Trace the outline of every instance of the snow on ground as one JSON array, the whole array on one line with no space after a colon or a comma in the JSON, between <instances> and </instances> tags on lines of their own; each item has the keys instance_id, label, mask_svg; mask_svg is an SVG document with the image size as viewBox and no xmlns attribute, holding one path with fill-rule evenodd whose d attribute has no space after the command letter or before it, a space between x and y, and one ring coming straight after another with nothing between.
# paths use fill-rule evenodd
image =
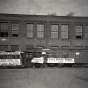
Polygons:
<instances>
[{"instance_id":1,"label":"snow on ground","mask_svg":"<svg viewBox=\"0 0 88 88\"><path fill-rule=\"evenodd\" d=\"M45 68L43 69L39 68L31 69L33 68L19 69L0 69L0 88L88 88L88 68L68 68L62 67L64 68Z\"/></svg>"}]
</instances>

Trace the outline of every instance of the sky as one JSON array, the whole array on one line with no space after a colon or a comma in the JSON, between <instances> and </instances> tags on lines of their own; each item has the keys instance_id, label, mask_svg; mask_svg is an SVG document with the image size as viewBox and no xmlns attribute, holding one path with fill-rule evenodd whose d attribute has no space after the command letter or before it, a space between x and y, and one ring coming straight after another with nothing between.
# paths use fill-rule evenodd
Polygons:
<instances>
[{"instance_id":1,"label":"sky","mask_svg":"<svg viewBox=\"0 0 88 88\"><path fill-rule=\"evenodd\" d=\"M0 13L4 13L15 14L27 14L34 15L32 14L41 15L45 15L49 14L56 13L57 16L65 16L71 12L75 13L74 14L74 16L88 16L88 0L0 0Z\"/></svg>"}]
</instances>

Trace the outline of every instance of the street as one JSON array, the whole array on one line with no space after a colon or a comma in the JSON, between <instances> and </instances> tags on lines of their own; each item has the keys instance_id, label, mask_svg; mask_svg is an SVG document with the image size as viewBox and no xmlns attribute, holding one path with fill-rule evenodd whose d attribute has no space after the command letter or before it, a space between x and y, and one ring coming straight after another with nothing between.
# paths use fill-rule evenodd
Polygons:
<instances>
[{"instance_id":1,"label":"street","mask_svg":"<svg viewBox=\"0 0 88 88\"><path fill-rule=\"evenodd\" d=\"M74 68L68 67L56 68L50 67L52 68L43 68L45 69L38 68L32 69L34 68L18 69L0 69L0 88L88 88L88 68Z\"/></svg>"}]
</instances>

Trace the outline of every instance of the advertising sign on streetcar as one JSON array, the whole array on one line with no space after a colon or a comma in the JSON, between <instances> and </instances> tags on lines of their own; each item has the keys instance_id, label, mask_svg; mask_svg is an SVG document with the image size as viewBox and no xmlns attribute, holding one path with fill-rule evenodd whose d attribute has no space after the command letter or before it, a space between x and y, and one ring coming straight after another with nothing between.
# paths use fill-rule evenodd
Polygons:
<instances>
[{"instance_id":1,"label":"advertising sign on streetcar","mask_svg":"<svg viewBox=\"0 0 88 88\"><path fill-rule=\"evenodd\" d=\"M0 59L0 66L4 65L8 66L6 65L21 65L20 59Z\"/></svg>"}]
</instances>

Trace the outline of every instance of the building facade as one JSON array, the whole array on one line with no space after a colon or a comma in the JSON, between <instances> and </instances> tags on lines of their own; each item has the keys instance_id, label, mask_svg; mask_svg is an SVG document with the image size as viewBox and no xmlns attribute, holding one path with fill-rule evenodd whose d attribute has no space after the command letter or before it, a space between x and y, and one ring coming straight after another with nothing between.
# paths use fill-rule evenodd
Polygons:
<instances>
[{"instance_id":1,"label":"building facade","mask_svg":"<svg viewBox=\"0 0 88 88\"><path fill-rule=\"evenodd\" d=\"M27 51L34 48L39 48L60 49L88 49L88 17L83 17L65 16L57 16L39 15L31 15L13 14L0 14L0 51Z\"/></svg>"}]
</instances>

